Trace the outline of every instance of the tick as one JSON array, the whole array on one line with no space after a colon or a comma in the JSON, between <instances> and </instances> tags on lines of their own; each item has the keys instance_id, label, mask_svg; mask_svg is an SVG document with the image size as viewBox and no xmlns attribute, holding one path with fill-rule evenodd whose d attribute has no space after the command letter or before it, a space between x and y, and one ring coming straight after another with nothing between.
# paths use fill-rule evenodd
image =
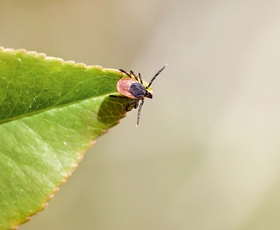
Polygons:
<instances>
[{"instance_id":1,"label":"tick","mask_svg":"<svg viewBox=\"0 0 280 230\"><path fill-rule=\"evenodd\" d=\"M125 98L131 98L131 100L127 106L125 111L131 111L133 108L136 109L138 108L137 122L137 126L138 126L140 118L141 110L144 103L144 98L148 98L152 99L153 97L152 93L148 91L148 89L159 74L163 71L167 64L161 68L154 76L150 81L147 86L144 85L142 79L141 74L135 75L133 71L127 72L121 69L119 69L122 73L128 76L130 78L121 78L117 83L117 87L116 85L117 91L122 95L120 96L114 95L110 95L110 97Z\"/></svg>"}]
</instances>

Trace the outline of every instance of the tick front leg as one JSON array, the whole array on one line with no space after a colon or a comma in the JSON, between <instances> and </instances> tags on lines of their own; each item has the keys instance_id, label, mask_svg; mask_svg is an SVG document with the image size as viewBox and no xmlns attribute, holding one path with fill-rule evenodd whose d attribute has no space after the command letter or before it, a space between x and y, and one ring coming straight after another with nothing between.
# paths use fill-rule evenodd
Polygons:
<instances>
[{"instance_id":1,"label":"tick front leg","mask_svg":"<svg viewBox=\"0 0 280 230\"><path fill-rule=\"evenodd\" d=\"M144 103L144 99L142 99L142 100L139 107L138 111L137 122L137 127L138 125L140 120L141 110Z\"/></svg>"}]
</instances>

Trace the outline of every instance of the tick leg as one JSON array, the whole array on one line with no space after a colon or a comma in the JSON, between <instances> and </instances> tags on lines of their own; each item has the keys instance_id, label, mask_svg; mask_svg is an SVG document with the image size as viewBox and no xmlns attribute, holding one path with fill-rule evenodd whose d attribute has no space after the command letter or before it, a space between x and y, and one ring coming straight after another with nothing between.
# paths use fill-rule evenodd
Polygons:
<instances>
[{"instance_id":1,"label":"tick leg","mask_svg":"<svg viewBox=\"0 0 280 230\"><path fill-rule=\"evenodd\" d=\"M147 90L150 86L151 86L153 82L156 78L164 69L167 65L166 63L154 76L146 87Z\"/></svg>"},{"instance_id":2,"label":"tick leg","mask_svg":"<svg viewBox=\"0 0 280 230\"><path fill-rule=\"evenodd\" d=\"M134 78L136 81L141 82L142 85L143 83L141 77L140 75L140 77L136 76L132 70L131 69L130 73L126 72L125 70L119 69L119 71L126 75L130 78Z\"/></svg>"},{"instance_id":3,"label":"tick leg","mask_svg":"<svg viewBox=\"0 0 280 230\"><path fill-rule=\"evenodd\" d=\"M126 111L130 111L134 108L136 109L138 107L139 101L138 99L132 99L126 107ZM109 97L118 98L124 98L128 99L128 98L124 96L114 95L109 95Z\"/></svg>"},{"instance_id":4,"label":"tick leg","mask_svg":"<svg viewBox=\"0 0 280 230\"><path fill-rule=\"evenodd\" d=\"M137 126L138 126L140 118L141 112L142 107L144 103L144 99L143 98L139 106L137 120Z\"/></svg>"},{"instance_id":5,"label":"tick leg","mask_svg":"<svg viewBox=\"0 0 280 230\"><path fill-rule=\"evenodd\" d=\"M138 76L140 80L140 82L143 86L142 76L141 78L141 74L140 72Z\"/></svg>"},{"instance_id":6,"label":"tick leg","mask_svg":"<svg viewBox=\"0 0 280 230\"><path fill-rule=\"evenodd\" d=\"M135 103L134 108L135 110L138 106L139 102L139 100Z\"/></svg>"},{"instance_id":7,"label":"tick leg","mask_svg":"<svg viewBox=\"0 0 280 230\"><path fill-rule=\"evenodd\" d=\"M133 71L131 70L130 69L130 74L134 76L135 78L135 75Z\"/></svg>"},{"instance_id":8,"label":"tick leg","mask_svg":"<svg viewBox=\"0 0 280 230\"><path fill-rule=\"evenodd\" d=\"M137 77L131 69L130 73L135 79L135 80L139 82L139 80L138 75Z\"/></svg>"},{"instance_id":9,"label":"tick leg","mask_svg":"<svg viewBox=\"0 0 280 230\"><path fill-rule=\"evenodd\" d=\"M126 111L130 111L134 108L135 108L136 105L138 106L138 100L134 99L132 99L129 103L126 108ZM135 105L134 105L135 102L137 104Z\"/></svg>"},{"instance_id":10,"label":"tick leg","mask_svg":"<svg viewBox=\"0 0 280 230\"><path fill-rule=\"evenodd\" d=\"M120 69L118 70L125 74L130 78L132 78L129 73L128 73L124 70Z\"/></svg>"},{"instance_id":11,"label":"tick leg","mask_svg":"<svg viewBox=\"0 0 280 230\"><path fill-rule=\"evenodd\" d=\"M109 97L118 98L128 98L124 96L113 95L109 95Z\"/></svg>"}]
</instances>

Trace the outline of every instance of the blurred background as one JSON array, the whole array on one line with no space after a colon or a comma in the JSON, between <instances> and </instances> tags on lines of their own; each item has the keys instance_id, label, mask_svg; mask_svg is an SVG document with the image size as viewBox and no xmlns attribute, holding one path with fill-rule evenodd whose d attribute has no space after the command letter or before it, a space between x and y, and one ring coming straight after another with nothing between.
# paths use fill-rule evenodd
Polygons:
<instances>
[{"instance_id":1,"label":"blurred background","mask_svg":"<svg viewBox=\"0 0 280 230\"><path fill-rule=\"evenodd\" d=\"M91 65L100 65L107 68L120 68L140 72L147 81L167 62L167 67L153 84L155 99L145 101L139 127L135 129L137 110L129 112L119 125L97 140L96 144L86 155L72 176L49 203L48 208L33 217L31 221L21 226L19 230L80 229L109 230L162 230L177 229L200 230L245 230L280 229L280 109L279 105L280 95L280 1L269 1L238 0L232 1L180 0L118 1L102 0L57 0L39 1L33 0L11 1L0 0L0 46L17 49L24 48L30 51L44 52L48 55Z\"/></svg>"}]
</instances>

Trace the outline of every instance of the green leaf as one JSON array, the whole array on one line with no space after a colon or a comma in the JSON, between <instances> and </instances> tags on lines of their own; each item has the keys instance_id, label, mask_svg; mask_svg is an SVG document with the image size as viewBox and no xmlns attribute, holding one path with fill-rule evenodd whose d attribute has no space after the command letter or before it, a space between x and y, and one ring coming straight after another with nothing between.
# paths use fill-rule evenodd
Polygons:
<instances>
[{"instance_id":1,"label":"green leaf","mask_svg":"<svg viewBox=\"0 0 280 230\"><path fill-rule=\"evenodd\" d=\"M0 188L0 229L13 229L19 224L27 221L29 217L45 207L46 203L58 189L59 185L63 183L71 174L87 150L92 147L96 138L118 123L125 115L125 109L129 100L113 98L109 98L109 94L117 94L116 87L117 82L123 76L118 70L110 69L104 69L99 66L87 66L64 61L57 58L47 57L43 54L21 50L13 50L0 47Z\"/></svg>"}]
</instances>

